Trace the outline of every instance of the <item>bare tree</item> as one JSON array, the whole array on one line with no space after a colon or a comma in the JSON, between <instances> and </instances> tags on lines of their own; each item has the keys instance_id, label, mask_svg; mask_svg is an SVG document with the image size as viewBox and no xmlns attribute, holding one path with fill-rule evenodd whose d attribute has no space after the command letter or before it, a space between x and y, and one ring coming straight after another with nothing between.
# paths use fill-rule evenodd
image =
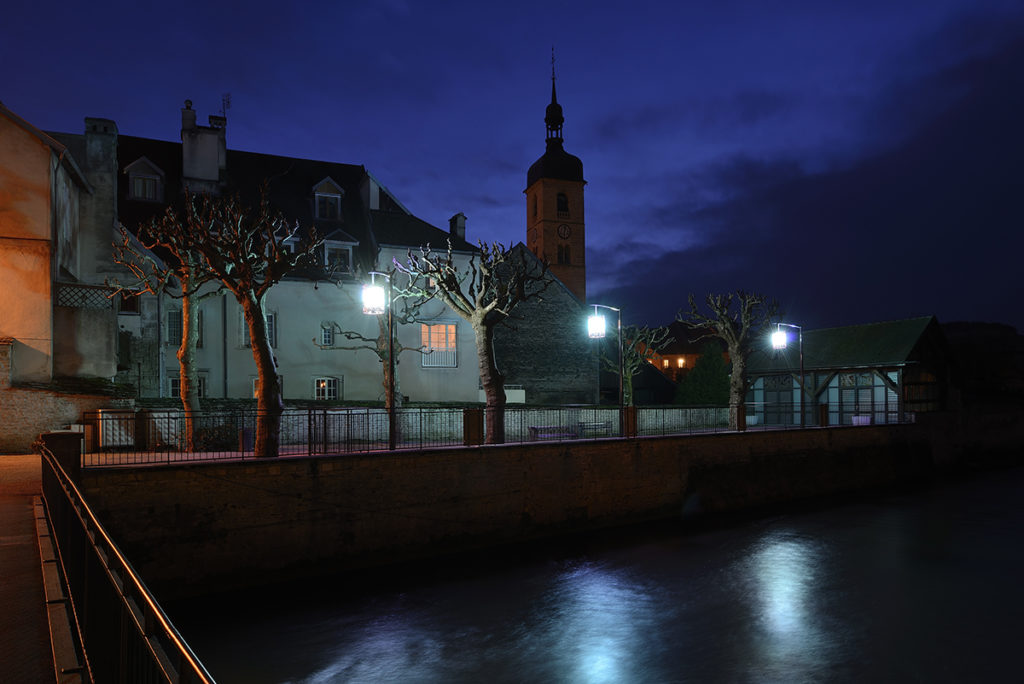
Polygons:
<instances>
[{"instance_id":1,"label":"bare tree","mask_svg":"<svg viewBox=\"0 0 1024 684\"><path fill-rule=\"evenodd\" d=\"M676 319L695 329L708 331L696 339L719 337L726 343L731 365L729 411L730 429L740 430L739 413L748 389L746 367L747 360L757 341L763 339L773 320L779 316L778 302L766 296L739 290L733 293L719 295L707 294L704 303L709 313L701 313L693 295L689 296L689 311L679 311Z\"/></svg>"},{"instance_id":2,"label":"bare tree","mask_svg":"<svg viewBox=\"0 0 1024 684\"><path fill-rule=\"evenodd\" d=\"M201 268L196 254L184 250L172 262L164 262L151 251L161 245L152 237L157 231L157 219L140 230L138 237L120 225L120 241L113 244L113 261L128 269L134 278L131 283L111 282L115 289L114 293L125 296L164 295L181 300L181 338L176 355L179 362L179 395L185 415L185 447L192 452L196 449L195 418L201 410L196 352L199 334L199 304L202 300L222 294L222 290L216 287L200 290L214 279L212 274Z\"/></svg>"},{"instance_id":3,"label":"bare tree","mask_svg":"<svg viewBox=\"0 0 1024 684\"><path fill-rule=\"evenodd\" d=\"M386 314L377 316L377 335L372 336L359 331L342 328L336 321L324 321L321 327L331 329L335 335L339 335L356 344L346 345L331 344L326 346L321 339L313 339L314 344L323 350L369 350L374 352L382 365L385 408L390 409L389 376L392 371L388 356L392 347L394 351L394 399L396 407L401 407L402 403L398 369L402 351L411 351L424 353L424 346L408 347L400 344L397 332L398 326L416 323L421 321L419 313L422 306L428 300L421 296L393 289L393 301L388 303L394 323L393 346L388 344L388 327ZM387 275L391 278L395 278L396 272L393 268ZM401 301L400 307L395 305Z\"/></svg>"},{"instance_id":4,"label":"bare tree","mask_svg":"<svg viewBox=\"0 0 1024 684\"><path fill-rule=\"evenodd\" d=\"M257 423L254 448L256 457L274 457L278 455L283 398L266 320L265 301L269 289L296 268L310 265L322 241L311 233L292 250L285 245L297 234L298 225L289 225L281 215L271 210L263 191L258 208L247 207L236 197L217 197L187 193L181 214L172 207L161 217L140 229L142 244L166 251L176 263L187 264L188 272L198 280L183 283L183 290L194 290L206 282L216 282L221 289L232 293L241 306L258 375L257 404ZM192 316L191 310L188 318L183 316L183 329L190 331L197 329L187 319Z\"/></svg>"},{"instance_id":5,"label":"bare tree","mask_svg":"<svg viewBox=\"0 0 1024 684\"><path fill-rule=\"evenodd\" d=\"M622 352L622 367L623 401L625 405L632 406L635 402L633 387L633 379L645 364L650 363L665 346L668 342L669 331L667 327L623 326L621 333L623 337ZM606 370L619 375L619 360L602 353L602 358Z\"/></svg>"},{"instance_id":6,"label":"bare tree","mask_svg":"<svg viewBox=\"0 0 1024 684\"><path fill-rule=\"evenodd\" d=\"M436 297L470 324L474 334L480 377L486 399L486 443L493 444L504 443L504 410L505 406L504 377L497 366L494 349L494 332L497 325L509 318L517 304L540 295L551 281L545 265L521 248L507 247L499 243L487 244L479 243L479 251L472 254L467 265L460 269L450 243L445 252L434 252L428 246L420 249L417 255L411 249L404 264L394 261L395 266L410 278L403 292L428 298Z\"/></svg>"}]
</instances>

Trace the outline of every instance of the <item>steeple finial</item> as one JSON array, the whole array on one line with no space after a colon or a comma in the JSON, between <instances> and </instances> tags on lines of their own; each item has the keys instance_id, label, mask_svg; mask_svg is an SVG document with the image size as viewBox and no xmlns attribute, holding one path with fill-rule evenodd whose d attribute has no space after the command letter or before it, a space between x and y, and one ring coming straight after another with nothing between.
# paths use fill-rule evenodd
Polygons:
<instances>
[{"instance_id":1,"label":"steeple finial","mask_svg":"<svg viewBox=\"0 0 1024 684\"><path fill-rule=\"evenodd\" d=\"M551 102L546 109L545 121L547 128L547 142L560 145L562 141L562 126L564 119L561 106L557 102L555 83L556 80L554 47L552 44L551 61L551 73L552 87Z\"/></svg>"},{"instance_id":2,"label":"steeple finial","mask_svg":"<svg viewBox=\"0 0 1024 684\"><path fill-rule=\"evenodd\" d=\"M555 69L555 56L554 47L552 44L551 53L551 69L552 91L552 103L557 105L557 101L555 87L556 76Z\"/></svg>"}]
</instances>

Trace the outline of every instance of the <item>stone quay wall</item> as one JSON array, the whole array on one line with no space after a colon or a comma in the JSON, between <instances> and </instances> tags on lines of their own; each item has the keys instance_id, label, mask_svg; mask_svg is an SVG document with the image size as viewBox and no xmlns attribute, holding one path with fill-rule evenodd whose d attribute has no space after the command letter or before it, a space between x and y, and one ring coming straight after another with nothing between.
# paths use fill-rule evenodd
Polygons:
<instances>
[{"instance_id":1,"label":"stone quay wall","mask_svg":"<svg viewBox=\"0 0 1024 684\"><path fill-rule=\"evenodd\" d=\"M967 455L1000 451L1010 438L1023 445L1021 420L992 421L979 427L977 439L962 419L946 415L909 425L834 428L560 443L541 443L257 461L179 464L131 468L84 469L80 475L83 494L148 583L164 599L333 570L360 568L643 521L734 510L926 479L938 470L955 467Z\"/></svg>"}]
</instances>

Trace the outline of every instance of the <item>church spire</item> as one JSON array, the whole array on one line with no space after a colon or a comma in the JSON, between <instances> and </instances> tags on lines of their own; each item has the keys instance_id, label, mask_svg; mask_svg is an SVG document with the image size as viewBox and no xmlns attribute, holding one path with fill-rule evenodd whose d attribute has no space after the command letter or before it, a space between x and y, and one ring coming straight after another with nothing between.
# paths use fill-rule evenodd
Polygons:
<instances>
[{"instance_id":1,"label":"church spire","mask_svg":"<svg viewBox=\"0 0 1024 684\"><path fill-rule=\"evenodd\" d=\"M564 118L561 106L557 103L555 80L556 82L554 48L552 45L552 55L551 59L552 71L551 77L552 85L551 103L546 108L545 122L547 127L547 134L546 139L549 147L554 146L560 147L563 141L562 134L562 126L564 122Z\"/></svg>"}]
</instances>

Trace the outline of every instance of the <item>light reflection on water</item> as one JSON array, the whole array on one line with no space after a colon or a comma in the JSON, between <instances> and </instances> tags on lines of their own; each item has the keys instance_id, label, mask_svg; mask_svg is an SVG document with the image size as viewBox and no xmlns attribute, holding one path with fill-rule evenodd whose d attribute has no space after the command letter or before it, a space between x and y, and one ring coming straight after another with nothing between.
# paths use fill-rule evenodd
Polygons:
<instances>
[{"instance_id":1,"label":"light reflection on water","mask_svg":"<svg viewBox=\"0 0 1024 684\"><path fill-rule=\"evenodd\" d=\"M1024 521L1024 471L1014 471L978 481L829 510L781 514L720 529L683 533L668 531L642 539L594 542L574 550L544 549L527 558L451 574L459 578L398 581L397 588L331 593L324 587L288 588L254 615L230 610L211 617L209 601L171 611L190 642L220 682L486 682L628 682L959 681L1003 679L1016 651L1024 604L1017 586L1024 569L1024 550L1014 542Z\"/></svg>"},{"instance_id":2,"label":"light reflection on water","mask_svg":"<svg viewBox=\"0 0 1024 684\"><path fill-rule=\"evenodd\" d=\"M768 530L762 538L752 546L749 556L740 562L749 589L747 602L752 612L752 624L756 626L749 675L764 678L784 678L796 669L812 670L819 665L818 654L827 640L819 622L819 612L822 608L820 577L825 561L818 542L778 530Z\"/></svg>"},{"instance_id":3,"label":"light reflection on water","mask_svg":"<svg viewBox=\"0 0 1024 684\"><path fill-rule=\"evenodd\" d=\"M547 659L569 681L602 683L627 681L632 669L633 658L641 651L648 634L657 627L661 602L656 600L655 590L629 578L625 572L613 570L596 563L581 563L556 575L552 589L542 597L532 621L534 629L526 630L517 641L529 659Z\"/></svg>"},{"instance_id":4,"label":"light reflection on water","mask_svg":"<svg viewBox=\"0 0 1024 684\"><path fill-rule=\"evenodd\" d=\"M404 605L395 613L354 622L344 621L320 625L322 630L343 637L343 644L332 651L328 662L312 673L290 681L305 683L411 681L419 682L476 681L485 675L498 681L553 681L602 683L632 681L636 670L634 661L666 612L649 588L627 578L626 573L591 562L575 562L551 572L538 594L504 606L503 614L477 613L471 601L480 597L471 582L467 597L452 587L444 587L444 594L457 599L456 605L444 605L429 591L418 597L431 609L413 606L403 597L396 600Z\"/></svg>"}]
</instances>

